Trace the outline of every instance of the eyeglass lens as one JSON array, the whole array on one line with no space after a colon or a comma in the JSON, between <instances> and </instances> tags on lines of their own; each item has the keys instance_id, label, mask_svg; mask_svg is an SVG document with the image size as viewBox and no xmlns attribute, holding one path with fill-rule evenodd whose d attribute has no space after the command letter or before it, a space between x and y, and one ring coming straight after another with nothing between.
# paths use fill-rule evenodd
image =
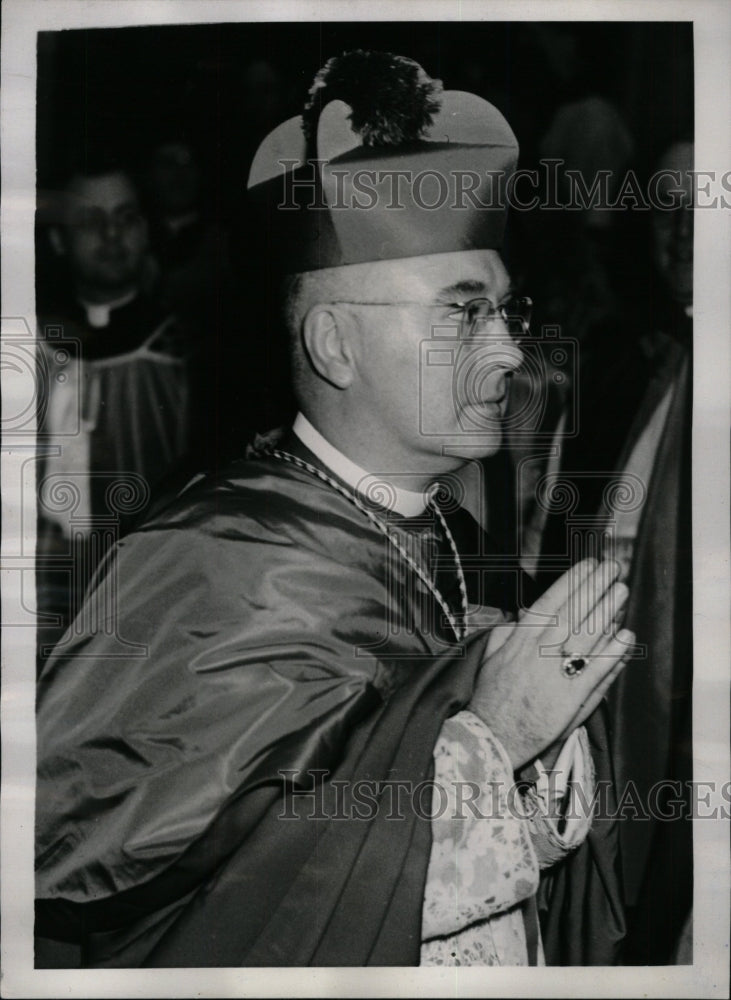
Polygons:
<instances>
[{"instance_id":1,"label":"eyeglass lens","mask_svg":"<svg viewBox=\"0 0 731 1000\"><path fill-rule=\"evenodd\" d=\"M489 326L496 319L502 320L506 325L511 336L523 337L529 332L532 305L532 301L526 297L512 299L496 309L488 299L475 300L466 306L463 321L464 325L463 329L464 333L474 336L489 332Z\"/></svg>"}]
</instances>

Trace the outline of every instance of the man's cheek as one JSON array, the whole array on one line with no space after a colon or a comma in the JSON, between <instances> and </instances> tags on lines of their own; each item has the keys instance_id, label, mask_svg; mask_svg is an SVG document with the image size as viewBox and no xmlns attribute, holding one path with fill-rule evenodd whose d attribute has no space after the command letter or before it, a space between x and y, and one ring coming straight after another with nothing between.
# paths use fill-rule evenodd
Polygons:
<instances>
[{"instance_id":1,"label":"man's cheek","mask_svg":"<svg viewBox=\"0 0 731 1000\"><path fill-rule=\"evenodd\" d=\"M72 267L83 270L94 257L95 249L87 240L77 239L69 242L68 254Z\"/></svg>"}]
</instances>

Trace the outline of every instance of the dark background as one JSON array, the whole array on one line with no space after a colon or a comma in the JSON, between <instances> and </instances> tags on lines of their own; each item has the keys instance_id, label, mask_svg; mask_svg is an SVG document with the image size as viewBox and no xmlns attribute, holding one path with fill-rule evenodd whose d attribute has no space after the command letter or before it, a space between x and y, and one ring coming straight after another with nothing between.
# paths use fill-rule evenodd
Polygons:
<instances>
[{"instance_id":1,"label":"dark background","mask_svg":"<svg viewBox=\"0 0 731 1000\"><path fill-rule=\"evenodd\" d=\"M197 144L221 212L230 186L244 187L250 156L270 127L299 112L314 75L328 58L351 48L381 48L414 58L450 89L468 89L491 101L506 115L521 144L523 165L535 157L536 143L560 104L592 93L608 98L624 117L637 146L637 170L644 171L671 140L692 128L693 96L692 26L688 23L418 23L307 23L194 25L40 32L38 47L38 163L40 184L52 181L59 152L68 144L121 136L142 155L152 136L183 126Z\"/></svg>"}]
</instances>

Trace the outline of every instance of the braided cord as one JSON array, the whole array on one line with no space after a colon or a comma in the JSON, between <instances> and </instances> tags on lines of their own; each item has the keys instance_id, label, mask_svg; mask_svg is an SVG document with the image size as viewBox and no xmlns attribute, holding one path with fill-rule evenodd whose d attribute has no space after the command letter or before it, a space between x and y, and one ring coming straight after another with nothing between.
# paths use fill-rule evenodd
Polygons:
<instances>
[{"instance_id":1,"label":"braided cord","mask_svg":"<svg viewBox=\"0 0 731 1000\"><path fill-rule=\"evenodd\" d=\"M345 497L368 518L396 549L410 568L415 572L435 598L442 609L458 641L463 641L465 634L465 626L461 625L441 593L427 572L410 554L398 538L379 517L364 504L356 494L310 463L296 456L272 447L262 449L259 453L279 459L313 475ZM447 538L455 559L462 602L463 618L466 623L468 607L466 584L456 544L440 509L430 497L429 505L436 513Z\"/></svg>"}]
</instances>

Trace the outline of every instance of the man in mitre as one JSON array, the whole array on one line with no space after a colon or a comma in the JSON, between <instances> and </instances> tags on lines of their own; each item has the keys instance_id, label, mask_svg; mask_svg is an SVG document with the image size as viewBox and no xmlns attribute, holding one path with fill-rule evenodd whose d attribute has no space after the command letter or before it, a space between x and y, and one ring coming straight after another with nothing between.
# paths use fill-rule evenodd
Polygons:
<instances>
[{"instance_id":1,"label":"man in mitre","mask_svg":"<svg viewBox=\"0 0 731 1000\"><path fill-rule=\"evenodd\" d=\"M544 960L535 906L541 868L567 871L593 823L589 813L564 808L577 788L590 801L595 776L585 727L625 660L632 636L616 624L628 592L609 565L582 559L530 607L530 581L500 555L463 506L462 468L498 449L510 373L522 363L520 340L527 332L525 303L512 303L509 277L500 256L506 212L498 191L518 160L516 138L498 109L473 94L446 91L411 60L386 53L355 51L329 61L316 79L303 115L280 126L262 143L251 168L248 195L270 266L279 270L299 414L286 434L261 438L247 456L215 474L198 477L118 546L96 577L86 600L108 608L97 629L64 646L41 676L38 706L37 963L109 966L191 966L539 964ZM597 879L586 866L576 876L579 894L605 893L576 936L595 941L594 960L608 961L612 946L598 940L619 911L607 871ZM573 897L564 883L561 907Z\"/></svg>"}]
</instances>

